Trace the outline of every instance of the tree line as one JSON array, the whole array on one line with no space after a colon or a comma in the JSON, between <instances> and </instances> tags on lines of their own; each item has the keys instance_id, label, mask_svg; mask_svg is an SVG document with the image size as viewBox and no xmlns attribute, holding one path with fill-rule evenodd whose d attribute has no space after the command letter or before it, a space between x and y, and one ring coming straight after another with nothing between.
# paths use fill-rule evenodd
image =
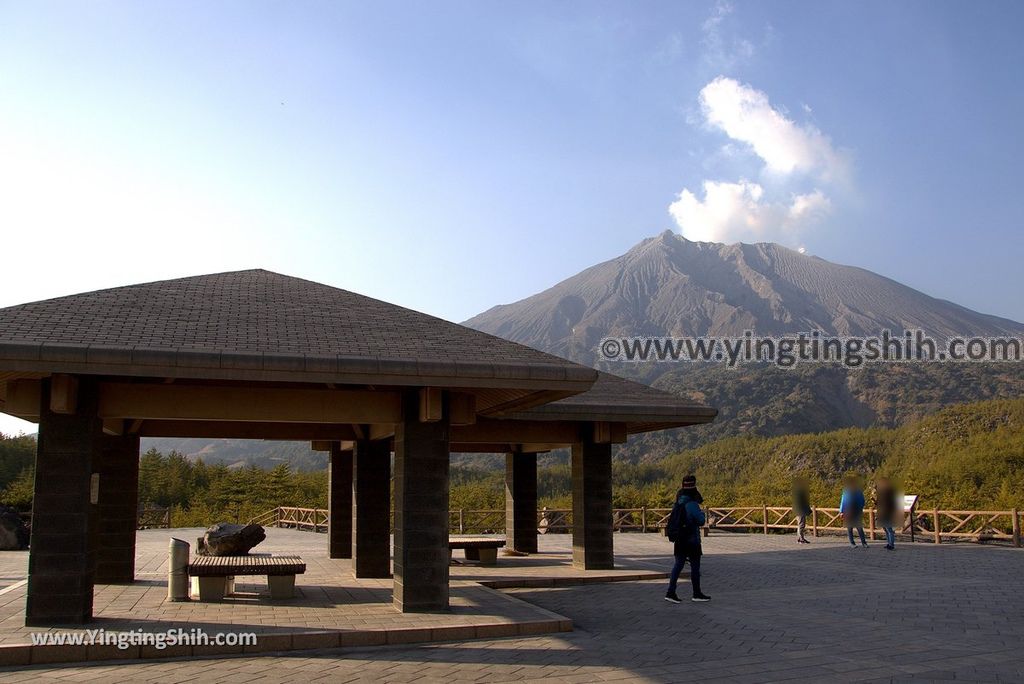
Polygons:
<instances>
[{"instance_id":1,"label":"tree line","mask_svg":"<svg viewBox=\"0 0 1024 684\"><path fill-rule=\"evenodd\" d=\"M836 507L842 478L851 471L869 479L883 475L902 483L903 491L919 495L922 508L1024 510L1024 399L989 401L952 407L901 428L847 429L814 434L767 437L744 436L722 439L694 449L688 449L656 463L613 462L613 508L668 507L684 474L695 473L707 503L712 506L778 504L788 503L793 476L802 475L810 481L814 506ZM140 457L140 501L148 505L172 508L175 526L203 526L222 521L246 521L276 506L327 507L327 471L299 472L282 463L271 469L229 467L190 459L178 453L149 450ZM35 438L0 436L0 502L25 510L31 507ZM450 508L455 509L504 509L504 471L451 466ZM571 470L567 463L550 462L538 468L539 505L554 508L571 508Z\"/></svg>"}]
</instances>

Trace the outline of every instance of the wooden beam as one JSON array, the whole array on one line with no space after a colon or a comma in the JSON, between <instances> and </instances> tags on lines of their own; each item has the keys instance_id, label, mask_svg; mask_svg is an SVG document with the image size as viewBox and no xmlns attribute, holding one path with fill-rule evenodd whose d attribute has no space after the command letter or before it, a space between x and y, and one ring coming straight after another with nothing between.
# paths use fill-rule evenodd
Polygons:
<instances>
[{"instance_id":1,"label":"wooden beam","mask_svg":"<svg viewBox=\"0 0 1024 684\"><path fill-rule=\"evenodd\" d=\"M350 424L316 424L203 421L145 420L137 433L143 437L197 437L235 439L260 439L290 441L355 440Z\"/></svg>"},{"instance_id":2,"label":"wooden beam","mask_svg":"<svg viewBox=\"0 0 1024 684\"><path fill-rule=\"evenodd\" d=\"M395 424L375 424L369 426L369 434L368 439L375 441L383 439L388 439L394 437L395 428Z\"/></svg>"},{"instance_id":3,"label":"wooden beam","mask_svg":"<svg viewBox=\"0 0 1024 684\"><path fill-rule=\"evenodd\" d=\"M503 454L521 450L527 453L542 453L552 451L561 448L565 448L565 444L552 444L532 443L520 444L498 443L457 443L451 442L450 447L451 453L462 453Z\"/></svg>"},{"instance_id":4,"label":"wooden beam","mask_svg":"<svg viewBox=\"0 0 1024 684\"><path fill-rule=\"evenodd\" d=\"M475 423L477 418L476 405L476 396L472 394L456 392L452 392L449 399L450 415L450 425L454 426L467 425L471 425Z\"/></svg>"},{"instance_id":5,"label":"wooden beam","mask_svg":"<svg viewBox=\"0 0 1024 684\"><path fill-rule=\"evenodd\" d=\"M430 387L420 388L419 399L419 422L437 422L441 420L443 416L443 392L440 388Z\"/></svg>"},{"instance_id":6,"label":"wooden beam","mask_svg":"<svg viewBox=\"0 0 1024 684\"><path fill-rule=\"evenodd\" d=\"M64 374L56 374L51 377L50 384L50 409L52 413L67 415L71 415L75 413L77 406L78 378Z\"/></svg>"},{"instance_id":7,"label":"wooden beam","mask_svg":"<svg viewBox=\"0 0 1024 684\"><path fill-rule=\"evenodd\" d=\"M501 420L481 418L473 425L452 427L450 441L460 443L500 443L519 444L528 442L535 443L570 445L580 439L579 423L555 421Z\"/></svg>"},{"instance_id":8,"label":"wooden beam","mask_svg":"<svg viewBox=\"0 0 1024 684\"><path fill-rule=\"evenodd\" d=\"M331 452L335 442L328 440L315 440L310 443L310 447L312 451L323 452Z\"/></svg>"},{"instance_id":9,"label":"wooden beam","mask_svg":"<svg viewBox=\"0 0 1024 684\"><path fill-rule=\"evenodd\" d=\"M42 392L41 381L36 379L19 379L6 382L6 402L4 408L5 413L33 422L38 422Z\"/></svg>"},{"instance_id":10,"label":"wooden beam","mask_svg":"<svg viewBox=\"0 0 1024 684\"><path fill-rule=\"evenodd\" d=\"M518 445L523 453L544 453L567 447L563 444L525 443L524 444Z\"/></svg>"},{"instance_id":11,"label":"wooden beam","mask_svg":"<svg viewBox=\"0 0 1024 684\"><path fill-rule=\"evenodd\" d=\"M618 444L625 443L627 439L626 425L623 423L613 423L601 421L593 422L593 441L600 444L609 443Z\"/></svg>"},{"instance_id":12,"label":"wooden beam","mask_svg":"<svg viewBox=\"0 0 1024 684\"><path fill-rule=\"evenodd\" d=\"M479 411L480 416L496 417L506 414L524 411L530 408L547 404L560 399L581 393L576 391L552 390L534 391L529 394L491 406L484 410Z\"/></svg>"},{"instance_id":13,"label":"wooden beam","mask_svg":"<svg viewBox=\"0 0 1024 684\"><path fill-rule=\"evenodd\" d=\"M103 433L110 436L121 436L125 434L125 421L118 419L108 419L103 421Z\"/></svg>"},{"instance_id":14,"label":"wooden beam","mask_svg":"<svg viewBox=\"0 0 1024 684\"><path fill-rule=\"evenodd\" d=\"M395 423L401 419L401 394L395 391L342 390L143 384L109 382L100 384L100 400L99 413L101 418L206 421L351 424L356 423Z\"/></svg>"}]
</instances>

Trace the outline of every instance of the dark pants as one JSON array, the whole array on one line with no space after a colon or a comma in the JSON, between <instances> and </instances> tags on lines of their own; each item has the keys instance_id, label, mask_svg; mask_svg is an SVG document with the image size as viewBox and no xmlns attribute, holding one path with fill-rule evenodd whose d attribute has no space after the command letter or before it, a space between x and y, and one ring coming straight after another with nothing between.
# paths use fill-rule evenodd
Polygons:
<instances>
[{"instance_id":1,"label":"dark pants","mask_svg":"<svg viewBox=\"0 0 1024 684\"><path fill-rule=\"evenodd\" d=\"M671 572L668 593L675 594L678 580L686 562L689 561L691 568L691 584L694 597L701 595L700 582L700 564L701 552L699 548L695 549L677 546L675 550L675 563Z\"/></svg>"}]
</instances>

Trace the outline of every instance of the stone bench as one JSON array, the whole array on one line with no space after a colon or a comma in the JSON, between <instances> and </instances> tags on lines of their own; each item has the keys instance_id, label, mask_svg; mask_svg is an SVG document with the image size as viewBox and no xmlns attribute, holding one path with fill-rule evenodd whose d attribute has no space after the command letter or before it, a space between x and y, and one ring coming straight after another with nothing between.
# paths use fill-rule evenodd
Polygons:
<instances>
[{"instance_id":1,"label":"stone bench","mask_svg":"<svg viewBox=\"0 0 1024 684\"><path fill-rule=\"evenodd\" d=\"M504 540L482 537L449 537L449 560L451 560L452 550L457 549L464 549L466 560L478 561L482 565L492 566L497 564L497 550L507 544Z\"/></svg>"},{"instance_id":2,"label":"stone bench","mask_svg":"<svg viewBox=\"0 0 1024 684\"><path fill-rule=\"evenodd\" d=\"M305 573L306 567L299 556L274 556L267 554L255 554L243 556L198 556L187 566L192 583L192 592L199 595L199 601L218 601L234 591L234 578L239 575L251 576L266 575L271 599L285 599L294 597L295 575Z\"/></svg>"}]
</instances>

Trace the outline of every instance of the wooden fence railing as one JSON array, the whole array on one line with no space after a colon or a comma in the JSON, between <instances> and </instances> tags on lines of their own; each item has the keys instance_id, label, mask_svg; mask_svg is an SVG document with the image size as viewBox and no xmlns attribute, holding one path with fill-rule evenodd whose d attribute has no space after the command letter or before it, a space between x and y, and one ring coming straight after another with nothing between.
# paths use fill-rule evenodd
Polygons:
<instances>
[{"instance_id":1,"label":"wooden fence railing","mask_svg":"<svg viewBox=\"0 0 1024 684\"><path fill-rule=\"evenodd\" d=\"M936 543L955 540L982 541L1008 541L1017 547L1021 546L1022 513L1016 509L1004 511L919 510L913 509L905 514L897 533L914 541L919 538ZM796 530L798 521L791 507L755 506L751 507L708 507L708 529L762 531L765 535L776 530ZM838 508L820 508L814 507L806 522L808 532L816 536L826 533L845 533L846 527ZM864 526L866 534L874 540L885 534L877 521L875 509L867 509L864 513Z\"/></svg>"},{"instance_id":2,"label":"wooden fence railing","mask_svg":"<svg viewBox=\"0 0 1024 684\"><path fill-rule=\"evenodd\" d=\"M289 507L278 507L262 514L250 520L250 524L257 524L267 527L274 527L307 530L317 532L326 532L328 528L329 511L325 509Z\"/></svg>"},{"instance_id":3,"label":"wooden fence railing","mask_svg":"<svg viewBox=\"0 0 1024 684\"><path fill-rule=\"evenodd\" d=\"M167 528L171 528L171 509L160 507L146 507L139 510L137 525L137 529L146 529Z\"/></svg>"},{"instance_id":4,"label":"wooden fence railing","mask_svg":"<svg viewBox=\"0 0 1024 684\"><path fill-rule=\"evenodd\" d=\"M906 514L898 534L913 541L919 539L936 543L955 540L980 541L1006 541L1021 547L1021 530L1024 513L1014 508L1008 511L913 510ZM704 530L705 536L713 530L735 530L756 531L766 533L797 530L797 520L791 507L761 506L706 507L708 522ZM326 532L328 523L328 511L324 509L277 507L249 521L267 527L281 527ZM505 510L450 510L449 529L452 534L499 534L505 532ZM613 530L620 532L660 532L666 527L672 508L613 509L612 516ZM806 522L808 533L815 535L845 533L845 524L837 508L819 508L815 507ZM538 510L538 530L543 533L566 533L572 530L572 509L545 509ZM874 509L866 509L864 519L865 532L874 540L885 534L877 523Z\"/></svg>"}]
</instances>

